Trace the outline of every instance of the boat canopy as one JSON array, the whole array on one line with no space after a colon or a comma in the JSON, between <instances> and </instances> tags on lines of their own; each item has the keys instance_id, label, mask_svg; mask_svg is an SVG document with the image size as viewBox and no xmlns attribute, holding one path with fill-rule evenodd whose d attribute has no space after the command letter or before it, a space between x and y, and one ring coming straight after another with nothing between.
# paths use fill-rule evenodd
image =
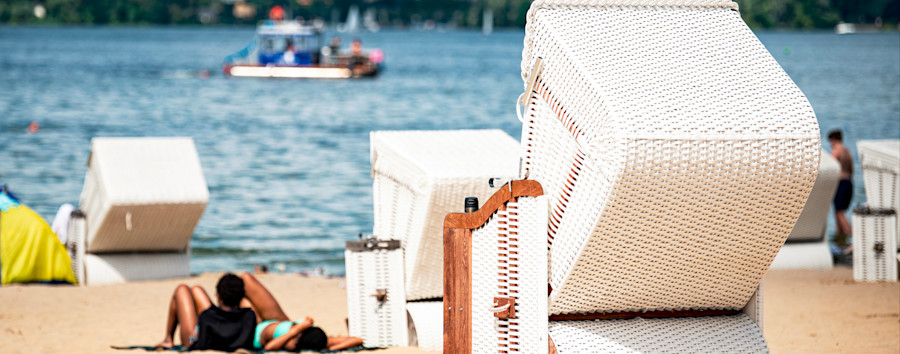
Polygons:
<instances>
[{"instance_id":1,"label":"boat canopy","mask_svg":"<svg viewBox=\"0 0 900 354\"><path fill-rule=\"evenodd\" d=\"M261 36L277 36L281 37L286 36L315 36L318 32L314 27L310 26L304 25L296 21L277 21L267 20L260 24L257 29L257 34Z\"/></svg>"},{"instance_id":2,"label":"boat canopy","mask_svg":"<svg viewBox=\"0 0 900 354\"><path fill-rule=\"evenodd\" d=\"M259 63L263 65L273 64L308 65L315 63L318 52L320 37L320 32L311 26L304 25L295 21L276 21L268 20L259 25L257 32L259 43L258 57Z\"/></svg>"}]
</instances>

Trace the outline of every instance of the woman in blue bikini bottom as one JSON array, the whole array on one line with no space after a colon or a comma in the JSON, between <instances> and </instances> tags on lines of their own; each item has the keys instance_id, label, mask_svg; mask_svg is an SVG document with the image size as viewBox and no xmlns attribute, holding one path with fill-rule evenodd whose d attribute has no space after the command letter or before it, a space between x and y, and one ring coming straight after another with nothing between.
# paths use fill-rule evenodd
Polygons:
<instances>
[{"instance_id":1,"label":"woman in blue bikini bottom","mask_svg":"<svg viewBox=\"0 0 900 354\"><path fill-rule=\"evenodd\" d=\"M253 308L257 316L257 323L254 339L254 347L268 351L275 350L297 351L307 349L336 351L355 347L362 344L362 338L348 336L340 337L328 337L322 329L313 326L313 319L308 317L296 322L290 320L273 296L252 274L245 273L240 276L244 280L245 296L241 303L241 307Z\"/></svg>"}]
</instances>

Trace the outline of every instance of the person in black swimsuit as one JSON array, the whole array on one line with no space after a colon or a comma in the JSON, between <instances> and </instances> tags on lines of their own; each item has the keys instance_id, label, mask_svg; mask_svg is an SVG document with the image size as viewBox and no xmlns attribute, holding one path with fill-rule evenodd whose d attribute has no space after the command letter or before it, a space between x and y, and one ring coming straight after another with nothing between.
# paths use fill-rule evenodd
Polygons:
<instances>
[{"instance_id":1,"label":"person in black swimsuit","mask_svg":"<svg viewBox=\"0 0 900 354\"><path fill-rule=\"evenodd\" d=\"M852 182L853 166L852 157L849 151L843 143L842 138L842 132L839 130L832 130L828 135L828 139L832 149L831 154L839 163L841 167L840 178L836 193L833 202L835 213L836 230L835 241L839 244L846 244L846 238L852 235L851 226L846 216L846 212L850 205L853 193L853 186Z\"/></svg>"},{"instance_id":2,"label":"person in black swimsuit","mask_svg":"<svg viewBox=\"0 0 900 354\"><path fill-rule=\"evenodd\" d=\"M212 304L208 295L202 287L196 286L190 288L183 284L177 286L171 299L169 306L164 340L156 347L171 348L174 344L174 335L176 328L181 327L179 332L182 345L189 350L197 350L210 349L230 352L239 349L252 349L254 331L256 324L256 315L252 309L243 308L239 306L245 294L243 280L235 275L228 273L221 277L217 284L217 296L220 307Z\"/></svg>"}]
</instances>

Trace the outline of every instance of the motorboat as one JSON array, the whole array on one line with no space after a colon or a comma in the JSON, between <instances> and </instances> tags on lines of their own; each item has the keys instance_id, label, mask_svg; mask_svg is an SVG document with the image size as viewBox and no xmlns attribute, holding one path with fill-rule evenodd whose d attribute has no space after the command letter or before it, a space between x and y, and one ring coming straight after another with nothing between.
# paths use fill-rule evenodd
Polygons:
<instances>
[{"instance_id":1,"label":"motorboat","mask_svg":"<svg viewBox=\"0 0 900 354\"><path fill-rule=\"evenodd\" d=\"M291 20L266 20L257 27L256 36L245 48L226 57L223 64L223 71L226 76L244 77L317 79L341 79L371 77L377 76L382 68L384 56L382 50L374 49L367 52L362 51L360 42L353 43L350 51L342 52L338 46L322 46L323 23L308 24Z\"/></svg>"}]
</instances>

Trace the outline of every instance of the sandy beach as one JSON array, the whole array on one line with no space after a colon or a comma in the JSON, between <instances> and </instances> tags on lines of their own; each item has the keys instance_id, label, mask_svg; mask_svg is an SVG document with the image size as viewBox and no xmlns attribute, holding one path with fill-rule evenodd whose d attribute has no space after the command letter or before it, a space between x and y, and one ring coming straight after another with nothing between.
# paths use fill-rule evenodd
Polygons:
<instances>
[{"instance_id":1,"label":"sandy beach","mask_svg":"<svg viewBox=\"0 0 900 354\"><path fill-rule=\"evenodd\" d=\"M7 286L0 288L0 347L4 353L99 353L104 352L139 353L143 350L112 350L110 346L152 345L162 339L166 305L174 287L180 283L200 285L214 291L215 282L222 273L210 273L190 278L88 287L29 285ZM838 267L830 271L772 270L765 277L764 329L771 351L775 353L900 353L900 283L854 283L850 268ZM347 334L345 322L347 302L342 279L309 278L293 275L266 274L258 277L273 293L291 318L309 315L329 334ZM382 353L428 353L415 348L393 348L376 351Z\"/></svg>"}]
</instances>

